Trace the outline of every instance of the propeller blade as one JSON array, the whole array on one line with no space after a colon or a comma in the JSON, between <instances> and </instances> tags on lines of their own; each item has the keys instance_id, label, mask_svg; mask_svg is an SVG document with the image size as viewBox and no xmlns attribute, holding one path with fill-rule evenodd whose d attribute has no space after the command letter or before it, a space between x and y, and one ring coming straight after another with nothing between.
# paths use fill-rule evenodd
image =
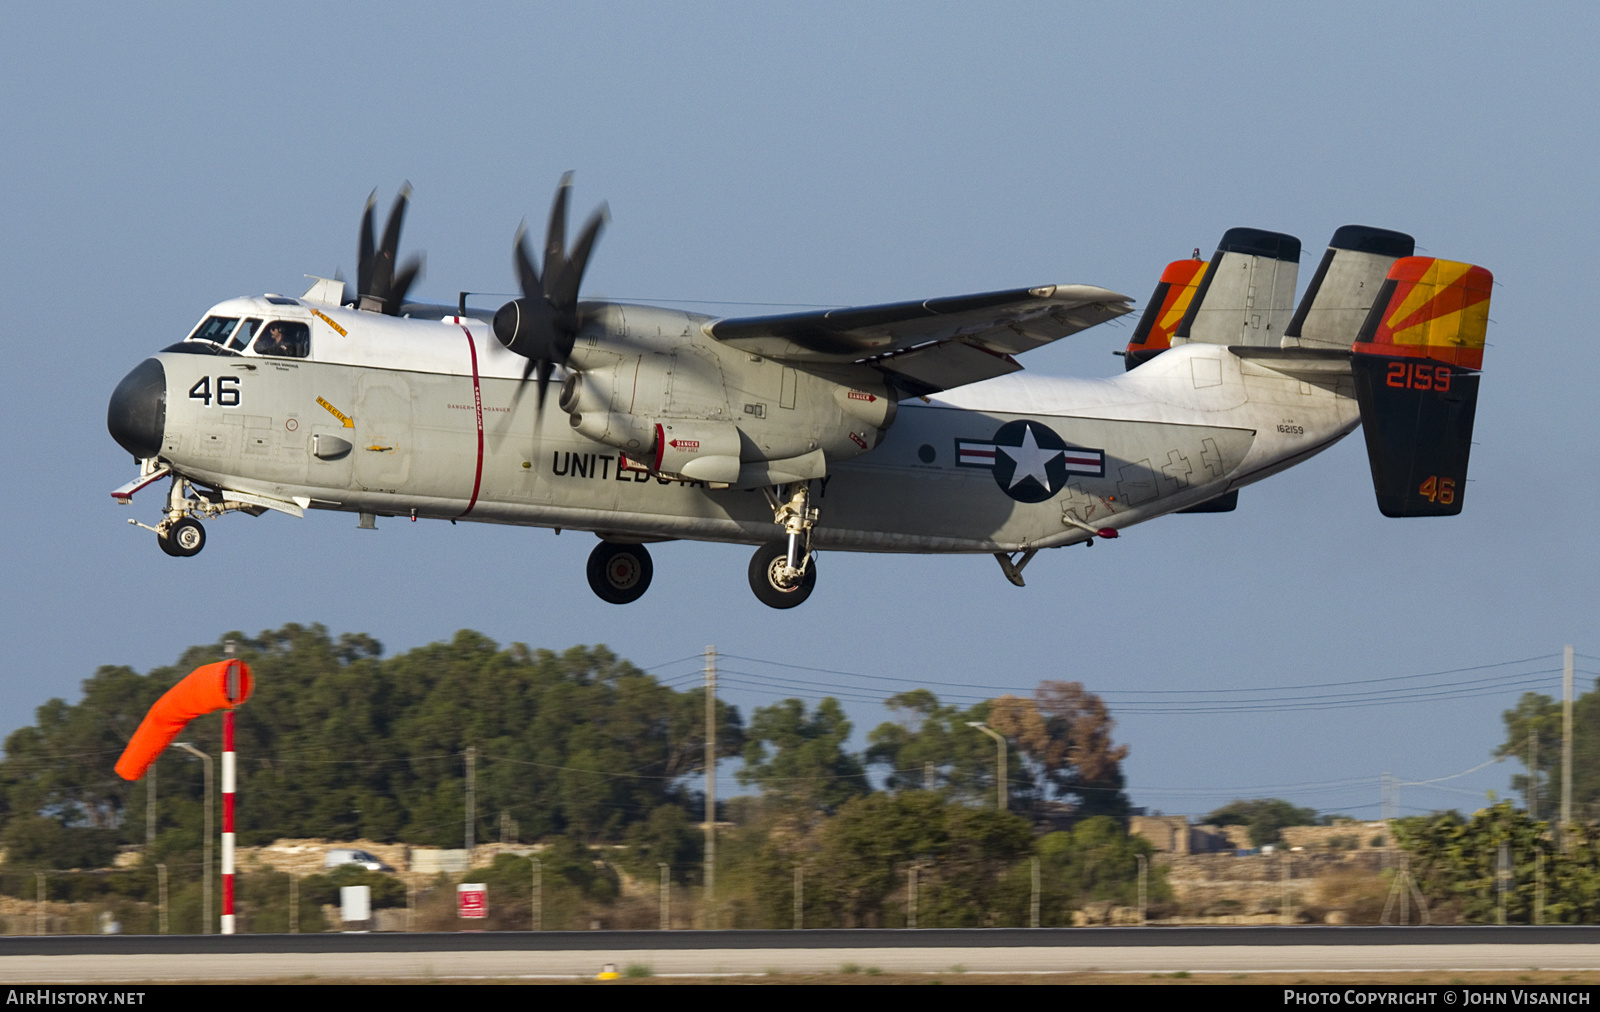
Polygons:
<instances>
[{"instance_id":1,"label":"propeller blade","mask_svg":"<svg viewBox=\"0 0 1600 1012\"><path fill-rule=\"evenodd\" d=\"M369 196L362 219L358 249L358 261L357 298L369 292L372 278L374 256L373 217L376 189Z\"/></svg>"},{"instance_id":2,"label":"propeller blade","mask_svg":"<svg viewBox=\"0 0 1600 1012\"><path fill-rule=\"evenodd\" d=\"M542 284L539 272L532 262L527 246L526 237L526 222L524 221L519 227L514 243L514 263L523 295L528 298L537 298L542 296Z\"/></svg>"},{"instance_id":3,"label":"propeller blade","mask_svg":"<svg viewBox=\"0 0 1600 1012\"><path fill-rule=\"evenodd\" d=\"M576 306L578 293L587 262L600 233L609 221L608 207L603 204L587 221L573 250L570 260L563 265L557 282L553 287L551 301L559 310L569 311Z\"/></svg>"},{"instance_id":4,"label":"propeller blade","mask_svg":"<svg viewBox=\"0 0 1600 1012\"><path fill-rule=\"evenodd\" d=\"M398 315L405 302L406 294L413 283L420 275L424 266L423 258L419 255L411 257L394 278L390 294L384 304L384 312L388 315Z\"/></svg>"},{"instance_id":5,"label":"propeller blade","mask_svg":"<svg viewBox=\"0 0 1600 1012\"><path fill-rule=\"evenodd\" d=\"M514 413L529 379L536 367L537 361L530 359L525 363L520 381L514 391L510 412Z\"/></svg>"},{"instance_id":6,"label":"propeller blade","mask_svg":"<svg viewBox=\"0 0 1600 1012\"><path fill-rule=\"evenodd\" d=\"M569 171L563 174L555 195L548 225L544 261L544 295L549 298L552 291L551 287L566 261L565 250L566 220L568 203L573 172Z\"/></svg>"},{"instance_id":7,"label":"propeller blade","mask_svg":"<svg viewBox=\"0 0 1600 1012\"><path fill-rule=\"evenodd\" d=\"M396 303L393 297L393 292L399 239L411 192L410 184L405 182L397 196L387 221L382 240L377 249L369 294L383 300L384 313L392 313Z\"/></svg>"},{"instance_id":8,"label":"propeller blade","mask_svg":"<svg viewBox=\"0 0 1600 1012\"><path fill-rule=\"evenodd\" d=\"M541 419L545 403L547 397L549 381L553 372L554 364L550 359L542 359L537 362L538 386L538 407Z\"/></svg>"}]
</instances>

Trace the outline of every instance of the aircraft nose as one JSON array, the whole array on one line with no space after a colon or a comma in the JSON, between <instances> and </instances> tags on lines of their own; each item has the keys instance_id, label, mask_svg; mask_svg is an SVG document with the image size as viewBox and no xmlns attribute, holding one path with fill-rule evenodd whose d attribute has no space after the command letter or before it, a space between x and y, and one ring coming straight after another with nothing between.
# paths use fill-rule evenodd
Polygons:
<instances>
[{"instance_id":1,"label":"aircraft nose","mask_svg":"<svg viewBox=\"0 0 1600 1012\"><path fill-rule=\"evenodd\" d=\"M166 403L166 383L163 365L153 357L140 362L117 386L110 399L107 420L108 430L115 441L137 459L153 458L159 455L164 434Z\"/></svg>"}]
</instances>

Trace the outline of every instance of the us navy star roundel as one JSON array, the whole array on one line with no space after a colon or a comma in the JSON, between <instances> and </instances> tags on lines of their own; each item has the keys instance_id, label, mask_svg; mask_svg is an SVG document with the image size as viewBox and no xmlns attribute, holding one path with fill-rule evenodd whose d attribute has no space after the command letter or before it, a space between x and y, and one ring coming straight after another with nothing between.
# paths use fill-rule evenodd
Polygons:
<instances>
[{"instance_id":1,"label":"us navy star roundel","mask_svg":"<svg viewBox=\"0 0 1600 1012\"><path fill-rule=\"evenodd\" d=\"M1062 438L1048 427L1033 420L1016 420L1002 425L991 441L956 440L957 466L990 468L999 488L1013 499L1028 503L1044 502L1060 492L1070 475L1104 476L1104 450L1069 447Z\"/></svg>"}]
</instances>

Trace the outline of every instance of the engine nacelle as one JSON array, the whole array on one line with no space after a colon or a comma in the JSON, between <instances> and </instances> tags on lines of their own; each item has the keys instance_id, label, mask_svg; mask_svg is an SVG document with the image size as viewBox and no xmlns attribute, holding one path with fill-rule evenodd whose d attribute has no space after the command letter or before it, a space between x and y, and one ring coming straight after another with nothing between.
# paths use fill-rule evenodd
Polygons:
<instances>
[{"instance_id":1,"label":"engine nacelle","mask_svg":"<svg viewBox=\"0 0 1600 1012\"><path fill-rule=\"evenodd\" d=\"M580 341L568 365L573 370L563 383L558 402L574 429L585 437L621 450L627 457L662 474L748 488L820 478L827 474L829 462L853 458L879 445L896 416L897 400L886 384L852 383L716 347L682 347L622 356L609 349L587 347Z\"/></svg>"},{"instance_id":2,"label":"engine nacelle","mask_svg":"<svg viewBox=\"0 0 1600 1012\"><path fill-rule=\"evenodd\" d=\"M617 368L616 366L569 374L562 386L557 406L569 414L569 424L585 437L614 447L639 460L648 459L655 451L657 418L652 415L642 416L612 409Z\"/></svg>"}]
</instances>

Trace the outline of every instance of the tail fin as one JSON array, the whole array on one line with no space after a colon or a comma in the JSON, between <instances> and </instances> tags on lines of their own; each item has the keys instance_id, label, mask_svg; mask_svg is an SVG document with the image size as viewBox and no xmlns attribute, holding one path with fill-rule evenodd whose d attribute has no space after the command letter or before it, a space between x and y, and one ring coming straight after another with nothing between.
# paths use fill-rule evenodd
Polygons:
<instances>
[{"instance_id":1,"label":"tail fin","mask_svg":"<svg viewBox=\"0 0 1600 1012\"><path fill-rule=\"evenodd\" d=\"M1404 233L1358 225L1346 225L1336 230L1282 338L1282 346L1345 350L1351 347L1368 315L1388 272L1396 260L1414 254L1414 238Z\"/></svg>"},{"instance_id":2,"label":"tail fin","mask_svg":"<svg viewBox=\"0 0 1600 1012\"><path fill-rule=\"evenodd\" d=\"M1396 259L1352 347L1352 368L1379 509L1388 517L1456 515L1462 510L1493 278L1488 270L1468 264L1414 256Z\"/></svg>"},{"instance_id":3,"label":"tail fin","mask_svg":"<svg viewBox=\"0 0 1600 1012\"><path fill-rule=\"evenodd\" d=\"M1175 345L1192 341L1212 344L1279 347L1292 315L1301 244L1294 236L1250 228L1230 228L1224 235L1171 341Z\"/></svg>"},{"instance_id":4,"label":"tail fin","mask_svg":"<svg viewBox=\"0 0 1600 1012\"><path fill-rule=\"evenodd\" d=\"M1210 265L1199 258L1198 248L1193 258L1171 262L1164 271L1127 346L1124 359L1125 369L1131 370L1170 348L1172 335L1182 320Z\"/></svg>"}]
</instances>

